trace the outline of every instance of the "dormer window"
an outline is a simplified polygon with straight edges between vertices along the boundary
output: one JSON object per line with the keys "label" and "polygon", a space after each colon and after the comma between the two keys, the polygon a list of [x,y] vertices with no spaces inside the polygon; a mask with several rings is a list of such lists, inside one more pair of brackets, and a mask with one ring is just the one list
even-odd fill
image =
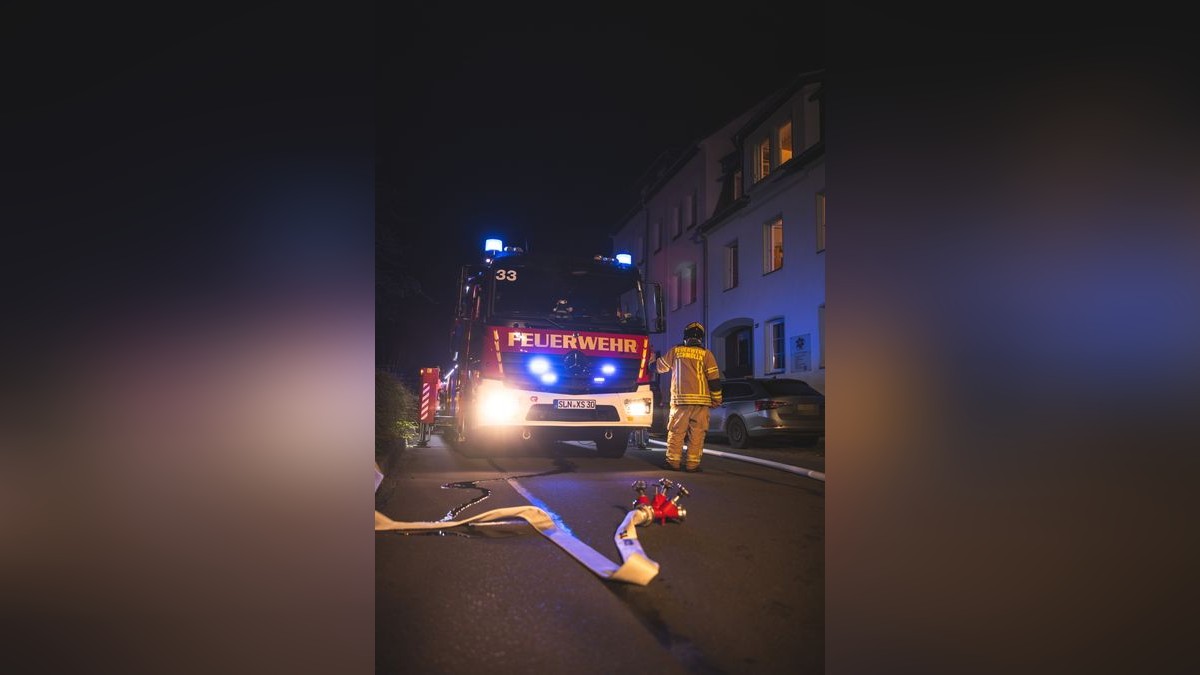
{"label": "dormer window", "polygon": [[756,171],[755,176],[756,182],[764,179],[769,176],[771,169],[771,138],[768,136],[762,139],[758,144],[756,150]]}
{"label": "dormer window", "polygon": [[777,130],[779,142],[779,164],[783,164],[791,159],[793,155],[792,126],[790,119],[778,126]]}

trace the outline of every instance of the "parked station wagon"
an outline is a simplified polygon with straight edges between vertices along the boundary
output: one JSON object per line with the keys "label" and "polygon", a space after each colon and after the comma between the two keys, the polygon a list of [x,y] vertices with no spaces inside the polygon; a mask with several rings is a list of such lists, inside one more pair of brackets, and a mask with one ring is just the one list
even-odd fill
{"label": "parked station wagon", "polygon": [[723,404],[710,410],[709,435],[727,437],[730,447],[745,448],[754,440],[769,438],[792,438],[810,443],[824,435],[824,395],[802,380],[785,378],[736,378],[723,381]]}

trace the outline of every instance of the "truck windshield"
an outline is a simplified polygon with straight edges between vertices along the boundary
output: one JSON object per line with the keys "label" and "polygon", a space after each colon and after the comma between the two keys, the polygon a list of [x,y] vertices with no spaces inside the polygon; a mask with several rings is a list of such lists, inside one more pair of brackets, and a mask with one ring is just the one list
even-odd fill
{"label": "truck windshield", "polygon": [[494,290],[491,316],[504,319],[542,320],[549,324],[576,329],[585,328],[623,332],[641,332],[646,330],[645,312],[640,282],[632,270],[609,269],[599,266],[535,266],[519,264],[508,264],[492,272]]}

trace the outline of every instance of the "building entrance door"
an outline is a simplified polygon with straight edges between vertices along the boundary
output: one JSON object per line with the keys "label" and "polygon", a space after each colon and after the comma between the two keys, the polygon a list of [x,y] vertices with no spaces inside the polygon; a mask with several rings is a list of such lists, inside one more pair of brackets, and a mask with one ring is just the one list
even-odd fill
{"label": "building entrance door", "polygon": [[751,351],[751,328],[743,327],[734,330],[725,336],[725,363],[722,369],[724,377],[729,378],[752,376],[753,372],[750,359]]}

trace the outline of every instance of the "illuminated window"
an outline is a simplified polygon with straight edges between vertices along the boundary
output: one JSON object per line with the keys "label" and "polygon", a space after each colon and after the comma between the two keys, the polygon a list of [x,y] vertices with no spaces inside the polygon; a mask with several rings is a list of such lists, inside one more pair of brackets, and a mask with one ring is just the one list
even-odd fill
{"label": "illuminated window", "polygon": [[661,220],[655,220],[651,226],[650,237],[651,243],[653,247],[653,251],[656,252],[660,250],[662,246],[662,224]]}
{"label": "illuminated window", "polygon": [[756,181],[760,181],[765,178],[770,174],[771,166],[771,147],[770,136],[763,138],[759,143],[756,149],[756,172],[755,177]]}
{"label": "illuminated window", "polygon": [[791,119],[778,126],[779,150],[779,163],[781,164],[790,160],[793,155],[792,126]]}
{"label": "illuminated window", "polygon": [[728,290],[738,286],[738,243],[735,239],[734,241],[726,245],[724,253],[725,260],[724,271],[724,289]]}
{"label": "illuminated window", "polygon": [[782,318],[767,322],[767,342],[769,350],[766,372],[777,372],[785,370],[785,355],[784,322]]}
{"label": "illuminated window", "polygon": [[781,268],[783,264],[783,222],[780,218],[764,225],[763,234],[763,254],[764,274],[772,272]]}
{"label": "illuminated window", "polygon": [[816,248],[817,252],[825,251],[826,246],[826,228],[825,211],[826,199],[824,191],[816,193]]}

